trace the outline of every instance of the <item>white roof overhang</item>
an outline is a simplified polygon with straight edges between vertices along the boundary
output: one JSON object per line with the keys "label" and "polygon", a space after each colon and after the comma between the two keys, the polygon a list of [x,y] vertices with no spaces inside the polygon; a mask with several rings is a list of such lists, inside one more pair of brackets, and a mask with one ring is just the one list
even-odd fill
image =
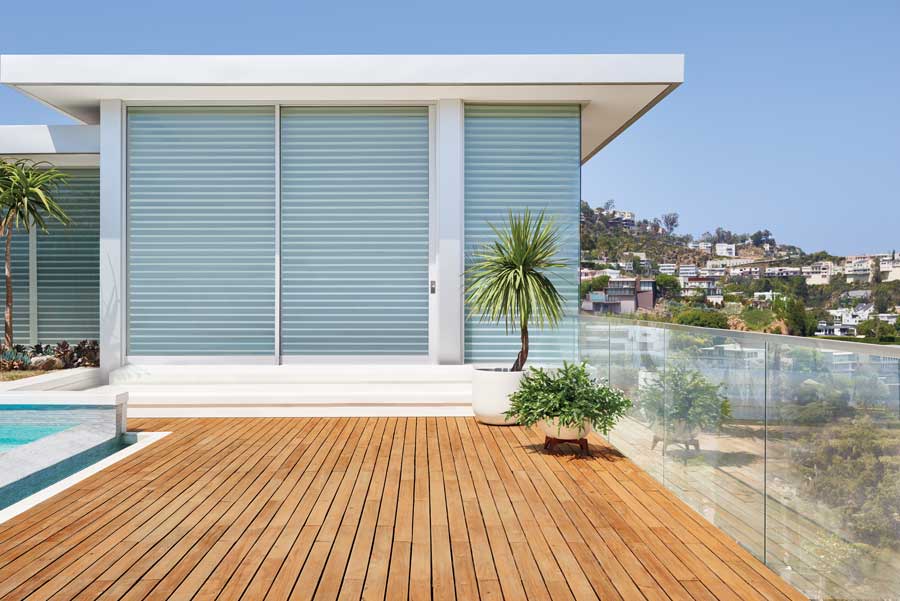
{"label": "white roof overhang", "polygon": [[271,56],[97,55],[0,55],[0,81],[86,124],[99,124],[100,102],[105,99],[118,99],[130,104],[243,104],[262,103],[305,104],[426,103],[445,98],[458,98],[474,103],[578,103],[582,105],[582,161],[586,161],[683,81],[683,55],[608,55],[335,55]]}
{"label": "white roof overhang", "polygon": [[35,125],[22,125],[20,126],[0,126],[0,159],[11,159],[26,158],[38,162],[47,161],[61,167],[86,167],[99,165],[99,154],[100,146],[99,125],[63,125],[57,126]]}

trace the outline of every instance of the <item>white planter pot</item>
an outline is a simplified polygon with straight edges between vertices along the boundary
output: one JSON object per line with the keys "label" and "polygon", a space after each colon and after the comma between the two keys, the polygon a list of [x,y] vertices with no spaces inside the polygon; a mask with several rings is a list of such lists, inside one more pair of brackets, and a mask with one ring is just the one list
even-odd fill
{"label": "white planter pot", "polygon": [[508,420],[504,415],[510,408],[509,396],[517,390],[524,371],[513,372],[505,370],[474,369],[472,383],[472,406],[474,415],[479,422],[492,425],[514,425],[516,420]]}
{"label": "white planter pot", "polygon": [[585,420],[582,424],[580,428],[576,427],[574,428],[564,427],[559,425],[558,419],[554,418],[553,420],[541,420],[538,424],[547,437],[563,440],[576,440],[586,438],[593,429],[589,421]]}

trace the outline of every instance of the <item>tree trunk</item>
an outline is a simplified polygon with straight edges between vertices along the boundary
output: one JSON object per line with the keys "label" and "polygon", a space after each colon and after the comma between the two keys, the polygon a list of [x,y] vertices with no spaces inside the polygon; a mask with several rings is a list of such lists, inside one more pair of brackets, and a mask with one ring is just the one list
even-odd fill
{"label": "tree trunk", "polygon": [[513,365],[510,371],[522,371],[528,356],[529,350],[529,338],[527,324],[521,328],[521,348]]}
{"label": "tree trunk", "polygon": [[13,304],[11,263],[11,250],[12,228],[7,226],[4,232],[0,232],[5,234],[5,292],[6,296],[5,301],[5,330],[4,345],[6,349],[11,350],[13,346],[13,320],[12,316]]}

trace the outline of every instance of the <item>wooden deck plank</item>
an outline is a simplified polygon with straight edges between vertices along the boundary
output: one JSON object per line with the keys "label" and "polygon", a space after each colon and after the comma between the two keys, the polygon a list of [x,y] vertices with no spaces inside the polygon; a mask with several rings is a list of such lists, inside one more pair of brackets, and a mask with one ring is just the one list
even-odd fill
{"label": "wooden deck plank", "polygon": [[[36,585],[41,585],[74,562],[81,560],[84,552],[102,555],[108,546],[130,534],[131,530],[123,527],[133,518],[137,519],[136,526],[140,526],[146,518],[165,508],[178,508],[178,500],[188,498],[180,496],[187,490],[198,490],[217,477],[226,464],[208,469],[206,462],[218,461],[222,448],[231,448],[236,460],[241,453],[241,445],[230,444],[224,438],[222,447],[212,446],[206,454],[194,454],[193,459],[179,463],[176,469],[166,473],[167,478],[153,481],[154,485],[120,499],[119,503],[102,505],[90,514],[70,524],[32,547],[0,570],[0,595],[5,595],[18,586],[18,591],[13,591],[13,597],[32,592]],[[275,425],[267,420],[258,424],[244,424],[248,434],[256,429],[267,430]],[[201,466],[202,477],[195,477],[198,458]]]}
{"label": "wooden deck plank", "polygon": [[641,470],[598,439],[591,442],[595,457],[582,459],[570,453],[543,453],[535,430],[482,426],[469,418],[350,418],[144,419],[131,421],[132,429],[173,433],[0,526],[0,599],[346,599],[445,599],[662,600],[675,601],[743,599],[799,601],[802,595]]}

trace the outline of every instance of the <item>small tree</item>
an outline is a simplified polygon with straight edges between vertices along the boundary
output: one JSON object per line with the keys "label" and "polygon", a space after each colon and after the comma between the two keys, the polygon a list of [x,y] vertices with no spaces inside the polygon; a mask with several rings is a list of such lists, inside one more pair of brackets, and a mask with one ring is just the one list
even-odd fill
{"label": "small tree", "polygon": [[0,209],[2,213],[0,220],[0,233],[5,239],[5,329],[4,346],[9,349],[13,347],[13,286],[11,268],[11,244],[14,230],[21,228],[28,233],[35,227],[46,233],[46,219],[54,219],[66,226],[71,220],[53,198],[58,185],[66,181],[67,176],[48,163],[38,163],[25,159],[11,162],[4,161],[0,162]]}
{"label": "small tree", "polygon": [[480,315],[480,319],[504,324],[507,331],[518,328],[520,335],[521,347],[510,371],[521,371],[529,354],[529,325],[533,323],[543,327],[555,327],[562,318],[564,300],[551,279],[548,272],[566,267],[568,263],[560,258],[560,233],[553,220],[545,218],[543,210],[536,218],[527,208],[522,215],[516,215],[510,210],[507,223],[500,229],[489,223],[496,236],[496,240],[485,245],[475,253],[467,270],[467,300],[473,313]]}
{"label": "small tree", "polygon": [[662,223],[667,233],[672,234],[679,224],[679,217],[678,213],[672,212],[670,213],[666,213],[662,215]]}
{"label": "small tree", "polygon": [[657,275],[655,280],[658,293],[662,298],[673,299],[680,297],[681,293],[681,287],[679,278],[673,275],[663,274]]}
{"label": "small tree", "polygon": [[582,280],[579,285],[579,298],[583,300],[588,293],[595,291],[603,290],[607,288],[610,279],[608,275],[601,275],[593,278]]}

